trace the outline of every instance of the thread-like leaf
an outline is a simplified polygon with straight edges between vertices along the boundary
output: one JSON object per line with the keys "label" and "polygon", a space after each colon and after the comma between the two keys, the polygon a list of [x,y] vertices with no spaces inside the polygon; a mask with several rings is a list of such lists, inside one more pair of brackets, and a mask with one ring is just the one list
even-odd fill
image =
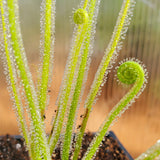
{"label": "thread-like leaf", "polygon": [[28,66],[27,61],[25,56],[23,47],[22,42],[20,31],[18,15],[18,10],[17,0],[9,0],[7,1],[8,9],[8,17],[10,26],[11,40],[15,58],[18,68],[20,72],[20,76],[24,87],[26,96],[28,101],[32,123],[31,125],[33,125],[32,129],[32,133],[36,135],[35,143],[37,143],[41,152],[41,157],[42,157],[47,160],[51,159],[50,158],[49,149],[47,146],[47,141],[45,133],[43,127],[43,125],[39,111],[38,103],[36,94],[33,83]]}
{"label": "thread-like leaf", "polygon": [[58,106],[58,111],[53,125],[52,132],[53,137],[49,137],[50,151],[50,153],[52,153],[59,138],[59,137],[62,127],[65,114],[67,105],[71,90],[74,76],[76,71],[76,68],[78,60],[79,55],[82,48],[82,45],[84,41],[88,26],[88,22],[85,23],[80,25],[77,27],[76,25],[77,30],[75,34],[74,32],[73,48],[72,46],[71,52],[69,56],[67,66],[66,64],[66,69],[63,81],[64,83],[62,87],[62,91],[60,91]]}
{"label": "thread-like leaf", "polygon": [[8,68],[8,72],[10,80],[10,84],[12,89],[12,93],[14,97],[14,101],[16,106],[15,108],[17,113],[18,118],[18,122],[20,123],[21,130],[25,140],[27,146],[29,147],[29,136],[27,127],[25,119],[23,114],[23,110],[22,103],[19,96],[19,90],[17,84],[17,80],[14,66],[13,65],[13,60],[10,55],[9,48],[7,33],[7,29],[5,19],[5,13],[4,9],[3,2],[4,1],[0,0],[0,11],[2,20],[3,32],[4,45],[6,56],[7,64]]}
{"label": "thread-like leaf", "polygon": [[122,6],[122,8],[119,15],[116,26],[115,27],[111,40],[107,48],[104,56],[97,71],[95,78],[91,87],[90,93],[89,94],[85,103],[86,110],[85,112],[83,121],[79,132],[76,141],[76,146],[75,150],[80,149],[83,136],[86,126],[91,110],[92,105],[94,102],[97,94],[106,75],[106,71],[108,67],[114,53],[116,53],[116,47],[117,47],[122,35],[123,35],[123,29],[129,24],[127,21],[127,24],[124,22],[128,20],[128,15],[130,14],[130,10],[129,12],[132,3],[130,2],[133,0],[124,0]]}
{"label": "thread-like leaf", "polygon": [[97,135],[95,136],[85,154],[83,158],[83,160],[87,160],[92,158],[96,151],[97,151],[98,147],[102,141],[107,132],[109,127],[116,118],[116,117],[120,115],[123,110],[124,112],[125,107],[127,107],[127,105],[133,102],[133,100],[140,91],[141,94],[141,89],[144,89],[143,84],[144,86],[145,78],[145,73],[143,69],[139,63],[132,61],[128,61],[121,64],[117,71],[117,75],[120,81],[126,84],[131,84],[131,82],[135,84],[133,86],[129,91],[120,101],[112,110],[109,114],[106,119],[100,127],[100,128]]}
{"label": "thread-like leaf", "polygon": [[53,50],[54,42],[55,36],[54,38],[55,22],[55,2],[56,4],[55,0],[45,0],[45,4],[42,3],[42,5],[46,5],[41,7],[44,9],[44,15],[41,15],[45,17],[44,20],[41,20],[44,26],[43,28],[41,27],[42,40],[41,41],[42,44],[40,46],[43,53],[42,67],[42,71],[40,71],[41,75],[41,82],[39,86],[40,93],[39,94],[39,106],[41,111],[41,115],[43,118],[45,107],[46,107],[47,91],[49,85],[51,81],[50,79],[52,78],[53,62]]}
{"label": "thread-like leaf", "polygon": [[[75,88],[71,105],[69,109],[70,109],[68,117],[67,125],[65,133],[65,136],[63,144],[62,155],[62,159],[68,159],[69,155],[69,151],[71,146],[71,139],[73,130],[73,126],[75,121],[76,109],[77,109],[80,96],[82,86],[86,69],[87,63],[91,38],[93,35],[91,36],[92,27],[94,11],[95,10],[96,0],[92,1],[91,0],[88,11],[89,19],[87,31],[85,40],[84,44],[84,48],[81,60],[81,63],[79,69],[77,80]],[[77,155],[76,153],[75,156]]]}

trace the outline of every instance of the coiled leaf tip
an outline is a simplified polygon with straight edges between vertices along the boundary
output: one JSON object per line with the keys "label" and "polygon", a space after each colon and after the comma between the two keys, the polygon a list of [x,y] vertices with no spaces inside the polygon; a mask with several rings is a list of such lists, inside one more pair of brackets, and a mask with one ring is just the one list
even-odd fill
{"label": "coiled leaf tip", "polygon": [[76,10],[74,14],[73,19],[75,24],[83,24],[87,22],[88,20],[88,14],[86,10],[84,9],[79,8],[79,9]]}
{"label": "coiled leaf tip", "polygon": [[143,69],[139,63],[132,61],[127,61],[120,65],[117,71],[117,76],[120,82],[124,83],[125,84],[134,84],[139,76],[145,77],[144,76],[144,74]]}

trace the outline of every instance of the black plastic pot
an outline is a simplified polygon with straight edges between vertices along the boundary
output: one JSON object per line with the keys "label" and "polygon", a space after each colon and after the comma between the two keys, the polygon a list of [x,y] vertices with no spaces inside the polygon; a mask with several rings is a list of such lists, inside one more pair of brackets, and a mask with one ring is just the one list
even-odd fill
{"label": "black plastic pot", "polygon": [[117,140],[118,143],[120,147],[123,151],[129,160],[134,160],[132,157],[124,147],[116,136],[113,131],[111,131],[109,132],[109,136],[110,136],[116,140]]}
{"label": "black plastic pot", "polygon": [[[23,148],[23,154],[17,153],[15,152],[19,152],[19,149],[15,148],[17,147],[17,144],[21,144],[22,146],[23,140],[22,136],[17,135],[13,136],[10,136],[10,138],[7,134],[6,136],[1,136],[0,137],[0,142],[1,142],[0,144],[0,155],[4,155],[5,160],[9,160],[13,159],[18,160],[22,160],[18,158],[21,158],[19,157],[25,155],[26,157],[27,151],[26,153],[25,148]],[[112,137],[116,142],[120,148],[126,156],[128,159],[129,160],[133,160],[132,156],[130,155],[121,143],[114,133],[115,132],[110,131],[107,137]],[[3,143],[2,144],[1,139],[2,141],[3,137],[5,137],[4,140],[6,141],[5,143],[8,143],[7,147],[5,148],[2,146],[1,146]],[[11,156],[12,156],[11,158],[9,154],[9,157],[8,155],[5,155],[5,151],[7,152],[11,152],[13,148],[13,150],[14,150]],[[8,139],[14,139],[12,138],[16,139],[13,141],[15,141],[13,145],[13,143],[11,144],[10,145]],[[56,148],[56,152],[60,152],[60,151],[59,147],[57,150]],[[12,144],[13,146],[10,148],[9,148]],[[103,150],[104,152],[107,150]],[[94,135],[93,133],[92,135]],[[6,157],[8,156],[8,158]],[[1,156],[0,158],[1,160]],[[59,159],[58,157],[57,159]],[[14,154],[16,155],[13,155]]]}

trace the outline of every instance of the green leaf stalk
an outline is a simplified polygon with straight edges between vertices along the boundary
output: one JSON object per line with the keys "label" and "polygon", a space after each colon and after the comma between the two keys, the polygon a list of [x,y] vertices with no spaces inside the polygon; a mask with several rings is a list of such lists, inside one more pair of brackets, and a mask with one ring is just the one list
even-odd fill
{"label": "green leaf stalk", "polygon": [[10,58],[9,46],[7,36],[7,31],[5,19],[3,5],[2,1],[0,1],[1,16],[2,20],[3,30],[4,46],[6,53],[6,57],[8,69],[8,72],[10,80],[12,91],[14,98],[14,99],[16,106],[16,110],[18,117],[18,119],[22,129],[21,130],[26,142],[27,146],[29,146],[29,142],[28,131],[26,127],[27,126],[25,120],[23,116],[23,111],[22,104],[21,100],[19,96],[19,93],[17,85],[17,80],[14,65],[13,67],[12,60]]}
{"label": "green leaf stalk", "polygon": [[87,98],[85,105],[86,109],[81,127],[77,137],[75,150],[74,154],[75,160],[78,156],[78,152],[79,153],[82,141],[83,135],[84,134],[88,119],[94,102],[97,94],[99,90],[104,79],[105,74],[114,53],[115,55],[116,51],[116,47],[117,47],[123,33],[122,32],[124,27],[126,27],[125,20],[128,19],[128,15],[130,14],[129,9],[130,11],[130,7],[133,7],[131,1],[129,0],[127,0],[123,2],[122,8],[118,18],[117,23],[114,30],[111,41],[108,46],[107,48],[104,56],[99,67],[92,85],[91,88],[90,92]]}
{"label": "green leaf stalk", "polygon": [[[81,90],[84,78],[85,74],[85,72],[87,69],[87,62],[89,54],[89,49],[90,45],[91,37],[92,28],[93,18],[95,8],[96,0],[92,1],[89,7],[88,15],[85,15],[88,17],[89,14],[89,21],[84,23],[88,23],[88,27],[84,44],[84,48],[82,52],[83,52],[82,55],[81,61],[78,73],[78,76],[74,92],[73,97],[70,108],[69,112],[68,119],[66,126],[65,136],[64,140],[63,145],[62,159],[66,159],[69,157],[69,153],[71,144],[71,141],[73,129],[74,124],[76,115],[76,111],[78,106],[79,98],[80,98]],[[74,15],[76,15],[77,10]]]}
{"label": "green leaf stalk", "polygon": [[40,89],[39,98],[39,105],[41,112],[41,116],[43,117],[46,105],[47,94],[50,78],[50,73],[52,69],[52,68],[53,54],[52,56],[53,52],[52,50],[54,43],[54,37],[51,35],[54,35],[54,27],[52,30],[52,25],[54,25],[55,17],[53,16],[55,16],[54,12],[55,8],[55,1],[51,0],[46,0],[44,10],[45,8],[44,15],[45,17],[43,21],[44,25],[44,30],[42,27],[42,39],[44,39],[44,46],[41,46],[41,50],[43,50],[42,71],[41,78],[41,82],[39,85],[39,91]]}

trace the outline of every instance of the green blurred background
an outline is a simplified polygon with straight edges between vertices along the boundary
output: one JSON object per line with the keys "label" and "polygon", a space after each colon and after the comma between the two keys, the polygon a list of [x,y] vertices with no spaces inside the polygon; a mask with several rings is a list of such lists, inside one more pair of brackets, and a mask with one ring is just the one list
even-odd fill
{"label": "green blurred background", "polygon": [[[134,158],[153,144],[160,138],[160,57],[160,0],[136,0],[136,5],[132,19],[123,47],[118,56],[115,66],[124,59],[128,57],[134,57],[140,60],[145,64],[148,71],[148,83],[145,91],[136,102],[119,120],[111,129],[114,130],[118,137]],[[54,66],[53,84],[51,88],[51,103],[48,108],[53,112],[55,106],[54,102],[57,96],[65,65],[68,53],[70,48],[73,28],[73,22],[72,17],[74,9],[77,9],[80,0],[57,0],[56,23],[56,34]],[[40,14],[39,10],[41,1],[37,0],[24,0],[20,2],[20,15],[23,39],[26,52],[33,76],[36,79],[39,60],[39,47],[40,29],[39,24]],[[122,2],[122,0],[101,0],[101,3],[97,25],[97,30],[91,66],[86,87],[85,95],[89,88],[100,60],[111,37]],[[108,80],[105,86],[104,86],[102,94],[95,106],[87,127],[87,131],[96,131],[103,120],[109,111],[128,90],[117,84],[114,70],[108,76]],[[3,70],[1,66],[0,71],[0,83],[1,87],[0,100],[0,113],[3,113],[0,117],[0,135],[8,133],[13,134],[18,134],[18,129],[16,123],[15,117],[12,112],[10,99],[6,89],[5,78],[3,75]]]}

